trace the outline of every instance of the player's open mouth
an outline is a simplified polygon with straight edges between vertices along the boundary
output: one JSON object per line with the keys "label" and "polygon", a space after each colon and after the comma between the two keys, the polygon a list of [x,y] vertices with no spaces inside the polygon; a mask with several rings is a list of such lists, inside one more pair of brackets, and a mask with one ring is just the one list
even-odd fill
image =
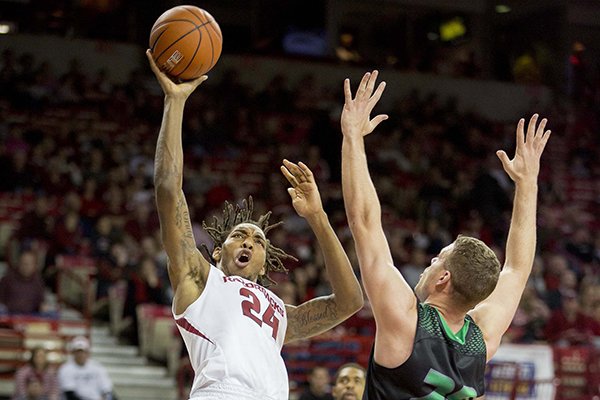
{"label": "player's open mouth", "polygon": [[357,399],[357,397],[355,393],[351,392],[347,392],[342,395],[342,399],[346,400],[353,399]]}
{"label": "player's open mouth", "polygon": [[245,268],[249,264],[252,257],[252,252],[249,250],[245,250],[245,249],[240,251],[237,255],[235,259],[235,264],[240,268]]}

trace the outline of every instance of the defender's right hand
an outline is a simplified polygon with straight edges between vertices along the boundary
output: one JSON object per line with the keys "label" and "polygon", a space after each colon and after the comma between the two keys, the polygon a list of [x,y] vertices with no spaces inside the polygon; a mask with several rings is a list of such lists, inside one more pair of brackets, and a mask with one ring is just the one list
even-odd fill
{"label": "defender's right hand", "polygon": [[146,55],[149,61],[150,66],[158,81],[165,95],[182,99],[182,100],[186,100],[193,91],[203,82],[208,79],[208,75],[203,75],[196,79],[180,83],[175,83],[164,73],[159,69],[155,62],[149,49],[146,51]]}

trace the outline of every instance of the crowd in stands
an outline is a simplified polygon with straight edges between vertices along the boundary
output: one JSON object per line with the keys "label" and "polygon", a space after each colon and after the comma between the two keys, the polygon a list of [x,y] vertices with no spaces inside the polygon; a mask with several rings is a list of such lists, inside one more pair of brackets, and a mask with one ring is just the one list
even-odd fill
{"label": "crowd in stands", "polygon": [[[97,301],[105,300],[111,286],[122,280],[127,283],[125,314],[135,318],[136,306],[143,303],[170,304],[171,296],[153,196],[153,157],[162,111],[162,94],[148,74],[137,71],[126,84],[114,85],[105,71],[83,71],[75,60],[66,74],[57,75],[49,64],[13,50],[5,50],[0,61],[0,194],[20,200],[15,208],[2,208],[1,224],[12,224],[12,233],[2,249],[9,266],[0,284],[0,300],[8,313],[39,313],[45,310],[40,288],[55,291],[57,255],[85,255],[97,260]],[[538,248],[534,271],[506,340],[527,343],[541,341],[562,344],[591,344],[600,334],[600,114],[600,89],[581,101],[557,101],[546,109],[525,110],[512,121],[492,121],[474,113],[459,112],[455,102],[417,91],[395,101],[388,120],[369,138],[370,166],[382,203],[383,219],[396,265],[412,286],[433,257],[459,233],[480,237],[495,250],[502,261],[513,190],[494,151],[509,148],[513,142],[516,120],[535,111],[548,118],[553,134],[542,163],[538,216]],[[314,170],[326,209],[358,274],[357,264],[341,198],[339,117],[343,100],[340,82],[332,82],[330,87],[317,87],[311,75],[292,86],[283,74],[275,76],[265,88],[253,88],[240,83],[233,69],[218,82],[208,81],[189,99],[184,121],[185,189],[196,241],[210,246],[210,238],[202,231],[201,222],[220,214],[224,200],[238,201],[252,194],[257,212],[273,211],[272,221],[283,220],[284,224],[270,233],[270,239],[300,261],[286,263],[289,274],[275,274],[275,291],[288,303],[295,304],[330,291],[320,254],[305,222],[294,213],[279,166],[282,159],[301,160]],[[337,330],[372,336],[374,323],[368,305]],[[29,293],[36,298],[17,298],[10,293],[18,286],[20,293]],[[136,342],[135,326],[123,339]]]}
{"label": "crowd in stands", "polygon": [[17,370],[15,376],[15,388],[12,400],[82,400],[87,399],[112,400],[112,383],[104,366],[90,357],[90,342],[86,337],[80,336],[72,339],[68,346],[72,357],[57,368],[47,360],[47,351],[42,347],[37,347],[31,350],[29,362]]}

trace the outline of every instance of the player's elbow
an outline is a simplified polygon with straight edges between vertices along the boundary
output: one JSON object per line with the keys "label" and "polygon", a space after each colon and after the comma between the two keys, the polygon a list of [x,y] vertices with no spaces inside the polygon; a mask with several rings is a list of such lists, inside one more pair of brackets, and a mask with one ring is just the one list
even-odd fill
{"label": "player's elbow", "polygon": [[364,305],[364,301],[362,291],[358,289],[358,293],[354,294],[344,301],[340,306],[340,311],[345,319],[351,316],[360,310]]}

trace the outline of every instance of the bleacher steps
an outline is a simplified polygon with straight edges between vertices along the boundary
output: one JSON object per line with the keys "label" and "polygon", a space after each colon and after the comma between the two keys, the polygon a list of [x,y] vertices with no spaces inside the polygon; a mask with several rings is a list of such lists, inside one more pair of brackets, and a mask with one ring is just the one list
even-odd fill
{"label": "bleacher steps", "polygon": [[149,364],[145,357],[137,356],[121,358],[116,358],[110,355],[106,356],[107,355],[94,355],[94,359],[104,365],[132,366],[144,366]]}
{"label": "bleacher steps", "polygon": [[139,356],[138,347],[119,344],[117,339],[111,336],[107,326],[93,326],[91,332],[92,347],[91,352],[92,358],[102,363],[106,368],[113,383],[116,396],[120,400],[176,400],[177,394],[176,381],[168,375],[167,367],[151,365],[144,357]]}

